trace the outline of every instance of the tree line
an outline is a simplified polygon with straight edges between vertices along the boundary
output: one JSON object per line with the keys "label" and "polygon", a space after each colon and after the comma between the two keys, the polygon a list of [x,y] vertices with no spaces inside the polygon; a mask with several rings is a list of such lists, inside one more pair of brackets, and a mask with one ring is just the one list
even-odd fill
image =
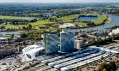
{"label": "tree line", "polygon": [[0,19],[0,24],[4,24],[2,23],[6,24],[19,25],[24,25],[29,23],[36,22],[38,20],[36,19],[31,20],[19,19]]}

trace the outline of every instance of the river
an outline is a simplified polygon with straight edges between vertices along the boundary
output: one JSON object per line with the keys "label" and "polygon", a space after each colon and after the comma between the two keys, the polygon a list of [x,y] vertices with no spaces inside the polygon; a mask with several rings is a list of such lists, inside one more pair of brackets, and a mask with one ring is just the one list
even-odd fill
{"label": "river", "polygon": [[5,32],[0,32],[1,37],[2,36],[14,34],[15,35],[20,35],[20,32],[18,31],[7,31]]}
{"label": "river", "polygon": [[112,19],[110,23],[97,26],[85,28],[77,29],[70,29],[75,32],[79,32],[80,30],[83,31],[98,30],[96,29],[100,30],[106,28],[108,28],[114,26],[119,26],[119,16],[113,15],[108,14],[107,16],[108,16]]}

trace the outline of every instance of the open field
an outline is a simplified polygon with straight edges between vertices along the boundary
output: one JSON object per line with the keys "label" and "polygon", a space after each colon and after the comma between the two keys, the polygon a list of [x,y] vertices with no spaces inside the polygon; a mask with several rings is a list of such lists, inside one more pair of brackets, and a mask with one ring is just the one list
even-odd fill
{"label": "open field", "polygon": [[[74,14],[74,15],[65,16],[60,18],[57,18],[54,16],[52,18],[54,18],[57,19],[59,21],[64,23],[73,23],[79,25],[80,27],[88,27],[88,23],[82,22],[82,21],[76,21],[75,19],[78,18],[80,16],[80,14]],[[38,20],[38,21],[32,23],[28,23],[28,24],[31,24],[34,28],[35,26],[40,26],[40,25],[52,25],[55,24],[56,22],[51,22],[51,21],[49,21],[49,19],[45,19],[45,20]],[[99,14],[97,14],[98,20],[94,20],[90,22],[94,22],[95,25],[99,25],[102,24],[103,21],[107,19],[107,17],[105,15],[99,15]],[[5,28],[7,29],[7,28],[15,28],[15,29],[18,29],[20,27],[20,28],[24,26],[27,26],[27,25],[11,25],[12,24],[4,25],[4,24],[0,24],[0,26],[5,26]],[[15,17],[15,16],[0,16],[0,19],[21,19],[21,18],[26,18],[26,17]],[[73,21],[74,20],[74,21]]]}
{"label": "open field", "polygon": [[[34,28],[34,26],[43,25],[47,25],[54,24],[54,22],[51,22],[47,20],[39,20],[33,23],[28,23],[31,24]],[[4,25],[6,24],[0,24],[0,26],[5,26],[6,30],[8,28],[13,28],[18,29],[19,27],[22,28],[24,26],[26,27],[28,25],[15,25],[10,24]]]}
{"label": "open field", "polygon": [[[65,23],[74,23],[79,25],[80,26],[87,26],[88,23],[87,23],[80,21],[75,21],[77,20],[73,21],[73,20],[79,17],[81,14],[77,14],[73,15],[65,16],[60,18],[52,17],[55,18],[59,21]],[[104,15],[102,15],[96,14],[98,18],[98,20],[93,20],[90,22],[94,22],[95,25],[99,25],[103,23],[103,21],[107,19],[108,18]],[[90,13],[90,15],[91,15],[91,14]],[[92,13],[92,15],[93,15],[93,14]]]}
{"label": "open field", "polygon": [[10,25],[5,25],[6,30],[8,28],[12,28],[19,29],[19,27],[22,28],[24,26],[28,26],[26,25],[14,25],[8,24]]}
{"label": "open field", "polygon": [[28,23],[34,26],[41,25],[47,25],[54,24],[54,22],[52,22],[47,19],[48,20],[39,20],[33,23]]}
{"label": "open field", "polygon": [[28,25],[15,25],[10,24],[4,25],[6,24],[0,24],[0,26],[5,26],[6,29],[9,29],[7,28],[12,29],[19,29],[19,27],[22,28],[24,26],[26,27]]}
{"label": "open field", "polygon": [[84,27],[85,26],[86,28],[87,24],[87,23],[76,21],[72,21],[75,19],[79,17],[80,15],[81,14],[77,14],[73,15],[65,16],[60,18],[52,17],[55,18],[59,21],[63,22],[64,23],[71,23],[78,24],[81,28],[83,26]]}
{"label": "open field", "polygon": [[76,15],[71,15],[62,17],[60,18],[56,18],[57,20],[62,22],[67,23],[65,22],[69,23],[73,22],[73,19],[78,18],[80,14],[74,14]]}
{"label": "open field", "polygon": [[105,20],[108,18],[104,15],[98,15],[98,20],[91,21],[94,22],[95,25],[99,25],[100,24]]}

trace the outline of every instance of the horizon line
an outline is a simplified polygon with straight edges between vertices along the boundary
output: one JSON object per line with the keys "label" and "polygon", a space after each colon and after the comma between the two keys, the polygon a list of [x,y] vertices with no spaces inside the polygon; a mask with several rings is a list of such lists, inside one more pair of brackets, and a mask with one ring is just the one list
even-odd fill
{"label": "horizon line", "polygon": [[61,4],[66,3],[73,3],[71,4],[76,3],[78,3],[76,4],[81,3],[119,3],[119,2],[0,2],[1,3],[63,3]]}

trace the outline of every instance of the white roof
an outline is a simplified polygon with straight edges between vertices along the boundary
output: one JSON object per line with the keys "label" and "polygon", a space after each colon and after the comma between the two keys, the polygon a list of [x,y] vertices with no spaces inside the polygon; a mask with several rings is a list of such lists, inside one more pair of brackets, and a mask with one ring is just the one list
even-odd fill
{"label": "white roof", "polygon": [[80,58],[75,59],[70,61],[64,62],[60,64],[54,66],[55,68],[59,68],[64,67],[70,65],[74,63],[80,62],[80,61],[84,60],[97,56],[101,54],[102,53],[96,53],[98,54],[93,54],[86,57]]}
{"label": "white roof", "polygon": [[7,38],[5,37],[0,37],[0,40],[7,40]]}
{"label": "white roof", "polygon": [[119,28],[113,30],[111,30],[113,31],[108,34],[110,35],[115,34],[119,34]]}
{"label": "white roof", "polygon": [[45,63],[49,62],[53,62],[51,63],[52,65],[56,64],[56,61],[55,60],[62,58],[63,58],[74,55],[75,54],[82,53],[89,50],[89,48],[88,48],[74,52],[63,55],[50,59],[41,61],[41,62]]}
{"label": "white roof", "polygon": [[111,31],[114,33],[119,34],[119,28],[118,28],[114,30]]}
{"label": "white roof", "polygon": [[22,50],[24,54],[29,53],[33,53],[44,49],[45,48],[37,45],[31,45],[29,46],[28,46]]}
{"label": "white roof", "polygon": [[66,71],[70,69],[72,69],[78,67],[79,67],[88,63],[90,63],[97,60],[101,59],[102,56],[105,57],[109,56],[105,54],[102,55],[88,59],[89,60],[84,60],[84,61],[73,64],[69,65],[65,67],[63,67],[62,66],[61,71]]}
{"label": "white roof", "polygon": [[101,50],[103,50],[109,52],[115,53],[119,53],[118,51],[115,51],[110,49],[102,48],[102,47],[90,46],[90,48],[97,48]]}
{"label": "white roof", "polygon": [[32,49],[33,50],[26,53],[28,54],[32,54],[36,52],[44,50],[44,48],[40,47],[42,48]]}

